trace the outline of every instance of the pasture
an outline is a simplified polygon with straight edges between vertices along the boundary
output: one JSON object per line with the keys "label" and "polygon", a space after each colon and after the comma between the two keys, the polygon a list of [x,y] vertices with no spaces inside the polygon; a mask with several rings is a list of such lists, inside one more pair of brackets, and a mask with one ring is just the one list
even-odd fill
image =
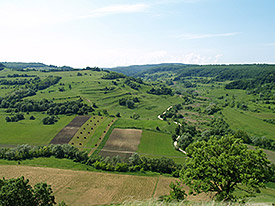
{"label": "pasture", "polygon": [[142,135],[141,139],[137,152],[141,155],[155,158],[166,157],[172,159],[176,162],[178,163],[182,163],[185,161],[186,155],[174,149],[173,142],[171,136],[171,135],[163,133],[145,130],[144,129]]}
{"label": "pasture", "polygon": [[142,130],[132,129],[121,129],[115,128],[112,132],[103,148],[101,150],[99,154],[100,155],[105,157],[108,156],[116,156],[118,155],[124,157],[130,157],[133,153],[137,151],[141,136],[142,132]]}
{"label": "pasture", "polygon": [[256,136],[265,136],[268,138],[274,139],[275,141],[275,128],[274,124],[268,123],[263,121],[263,120],[253,116],[249,113],[243,111],[241,112],[235,109],[229,108],[225,108],[222,112],[226,120],[231,127],[236,130],[242,130],[246,131],[249,135]]}
{"label": "pasture", "polygon": [[[58,122],[52,125],[43,125],[42,119],[46,116],[40,113],[33,112],[29,114],[24,114],[25,119],[18,122],[6,122],[5,119],[6,113],[1,108],[0,113],[0,146],[15,146],[19,144],[41,145],[45,145],[50,143],[50,142],[64,126],[70,123],[75,116],[70,116],[60,115]],[[35,116],[36,120],[30,120],[31,115]]]}

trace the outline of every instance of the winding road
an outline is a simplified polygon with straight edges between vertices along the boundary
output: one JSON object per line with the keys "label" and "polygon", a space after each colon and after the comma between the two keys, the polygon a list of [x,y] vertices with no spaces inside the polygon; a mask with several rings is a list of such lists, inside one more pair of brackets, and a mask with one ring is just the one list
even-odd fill
{"label": "winding road", "polygon": [[[177,142],[180,137],[180,134],[176,139],[176,141],[174,141],[174,147],[177,148],[177,146],[178,142]],[[166,112],[170,110],[173,106],[169,106],[162,114],[166,114]],[[180,148],[178,148],[179,151],[185,154],[187,154],[185,151]],[[181,123],[175,121],[172,123],[176,123],[174,124],[181,126]],[[161,115],[158,115],[158,119],[162,120],[162,121],[165,119],[161,118]]]}

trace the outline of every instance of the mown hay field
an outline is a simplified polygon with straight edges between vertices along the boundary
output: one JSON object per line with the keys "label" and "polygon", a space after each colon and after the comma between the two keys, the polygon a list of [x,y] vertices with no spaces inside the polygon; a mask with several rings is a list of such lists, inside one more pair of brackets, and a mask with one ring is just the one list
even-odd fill
{"label": "mown hay field", "polygon": [[[168,194],[170,189],[169,186],[170,182],[175,180],[174,178],[162,177],[151,177],[141,176],[125,175],[106,173],[94,172],[78,171],[50,168],[32,167],[28,166],[6,165],[0,165],[0,178],[4,177],[7,178],[13,178],[23,176],[29,179],[31,184],[34,184],[38,182],[46,182],[52,186],[57,202],[64,200],[67,204],[74,206],[102,205],[103,204],[120,203],[127,200],[142,200],[149,199],[156,196],[155,193],[157,191],[157,196]],[[161,182],[161,189],[155,190],[157,182]]]}

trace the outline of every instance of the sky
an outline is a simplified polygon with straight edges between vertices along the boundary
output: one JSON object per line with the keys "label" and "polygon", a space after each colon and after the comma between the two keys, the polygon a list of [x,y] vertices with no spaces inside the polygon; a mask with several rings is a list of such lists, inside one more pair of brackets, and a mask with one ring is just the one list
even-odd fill
{"label": "sky", "polygon": [[65,65],[80,68],[88,66],[109,67],[146,64],[167,63],[208,64],[251,63],[275,63],[275,0],[0,0],[0,62],[40,62],[60,66]]}

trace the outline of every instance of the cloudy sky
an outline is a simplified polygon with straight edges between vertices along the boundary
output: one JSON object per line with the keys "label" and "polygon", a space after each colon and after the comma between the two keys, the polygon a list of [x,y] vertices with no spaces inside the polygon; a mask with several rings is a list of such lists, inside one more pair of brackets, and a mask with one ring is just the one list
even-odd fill
{"label": "cloudy sky", "polygon": [[170,62],[205,64],[228,63],[275,63],[275,0],[270,0],[0,0],[0,62],[6,61],[39,62],[61,66],[66,65],[76,67],[97,66],[101,67]]}

